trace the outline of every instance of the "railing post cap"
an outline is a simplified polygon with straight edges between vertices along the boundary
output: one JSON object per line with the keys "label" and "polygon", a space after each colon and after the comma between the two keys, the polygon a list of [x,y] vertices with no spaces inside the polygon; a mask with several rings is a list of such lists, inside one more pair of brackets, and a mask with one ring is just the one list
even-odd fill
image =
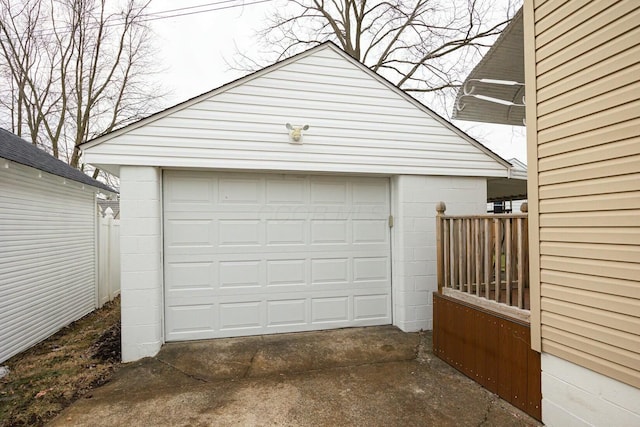
{"label": "railing post cap", "polygon": [[443,215],[446,210],[446,205],[445,203],[441,201],[436,204],[436,209],[437,213]]}
{"label": "railing post cap", "polygon": [[528,212],[528,204],[529,203],[525,202],[521,204],[520,210],[521,212],[526,213]]}

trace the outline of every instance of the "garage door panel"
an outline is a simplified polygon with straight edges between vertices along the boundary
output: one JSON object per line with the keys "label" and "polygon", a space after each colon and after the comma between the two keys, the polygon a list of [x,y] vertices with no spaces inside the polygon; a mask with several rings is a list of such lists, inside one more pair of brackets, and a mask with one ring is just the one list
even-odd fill
{"label": "garage door panel", "polygon": [[311,319],[312,323],[316,324],[342,322],[346,322],[350,320],[349,309],[349,297],[345,296],[341,296],[337,297],[316,297],[311,300]]}
{"label": "garage door panel", "polygon": [[327,284],[331,283],[346,284],[349,282],[350,270],[349,259],[345,257],[346,258],[329,258],[311,259],[311,284]]}
{"label": "garage door panel", "polygon": [[378,243],[389,244],[389,233],[387,220],[373,219],[356,219],[352,221],[352,236],[351,243],[364,245],[374,243]]}
{"label": "garage door panel", "polygon": [[267,275],[265,283],[267,287],[275,287],[277,286],[281,288],[284,286],[299,288],[301,286],[306,286],[308,279],[307,259],[275,259],[266,261],[267,266],[266,271]]}
{"label": "garage door panel", "polygon": [[373,281],[386,282],[389,280],[389,272],[388,259],[385,257],[362,257],[353,259],[353,276],[352,280],[355,282],[369,282]]}
{"label": "garage door panel", "polygon": [[313,219],[310,222],[311,235],[310,244],[312,245],[325,244],[341,244],[345,245],[349,243],[348,233],[349,235],[349,222],[347,219],[337,220]]}
{"label": "garage door panel", "polygon": [[388,294],[382,294],[380,295],[370,295],[354,296],[354,319],[362,320],[369,319],[385,319],[390,309],[390,300]]}
{"label": "garage door panel", "polygon": [[360,206],[364,205],[376,208],[385,208],[388,204],[388,184],[385,180],[373,183],[355,182],[352,188],[353,194],[352,198],[354,206]]}
{"label": "garage door panel", "polygon": [[309,314],[309,301],[306,299],[289,299],[285,300],[267,301],[267,327],[302,325],[309,323],[308,312]]}
{"label": "garage door panel", "polygon": [[257,178],[240,178],[236,177],[232,178],[227,177],[223,177],[218,179],[218,202],[220,205],[233,204],[245,204],[260,205],[264,203],[262,189],[263,183],[261,179]]}
{"label": "garage door panel", "polygon": [[285,205],[303,205],[308,203],[306,188],[307,183],[304,178],[284,179],[270,179],[266,178],[266,192],[265,203],[268,205],[274,205],[278,206]]}
{"label": "garage door panel", "polygon": [[218,328],[215,321],[215,309],[213,304],[209,305],[200,304],[198,305],[185,305],[172,307],[168,307],[166,311],[167,323],[171,325],[171,333],[176,334],[189,334],[194,335],[198,334],[203,335],[209,335],[215,332]]}
{"label": "garage door panel", "polygon": [[219,304],[220,331],[227,331],[237,329],[255,329],[260,330],[264,324],[262,317],[262,305],[261,301],[243,301],[239,302],[227,302]]}
{"label": "garage door panel", "polygon": [[262,288],[261,279],[264,274],[262,271],[263,268],[261,260],[244,260],[240,261],[224,261],[219,263],[218,289],[223,290],[225,289],[233,291],[243,288]]}
{"label": "garage door panel", "polygon": [[266,236],[266,243],[268,246],[287,245],[305,245],[307,242],[307,238],[306,221],[303,219],[293,219],[287,220],[275,219],[273,220],[265,220]]}
{"label": "garage door panel", "polygon": [[338,210],[343,208],[347,203],[347,195],[348,191],[346,182],[328,181],[317,180],[310,183],[310,197],[309,201],[311,206],[329,206],[334,205]]}
{"label": "garage door panel", "polygon": [[209,220],[193,219],[173,219],[168,221],[169,226],[165,235],[165,242],[168,247],[192,247],[201,246],[214,247],[216,240],[213,221]]}
{"label": "garage door panel", "polygon": [[323,329],[327,328],[389,324],[391,320],[389,216],[389,184],[386,178],[346,178],[342,177],[178,172],[165,173],[164,200],[166,340],[197,339]]}
{"label": "garage door panel", "polygon": [[217,221],[218,227],[218,233],[219,239],[217,243],[219,247],[232,246],[258,246],[263,245],[264,239],[264,228],[262,222],[258,219],[226,219]]}
{"label": "garage door panel", "polygon": [[213,290],[214,277],[216,276],[216,265],[212,262],[202,261],[204,262],[196,262],[190,261],[188,262],[177,262],[167,263],[165,273],[167,281],[170,285],[169,290],[178,289],[208,289]]}
{"label": "garage door panel", "polygon": [[215,183],[212,179],[208,178],[189,176],[173,176],[169,173],[165,194],[165,198],[164,202],[166,207],[172,209],[184,209],[188,207],[193,210],[203,210],[208,211],[213,207],[216,193],[215,188]]}

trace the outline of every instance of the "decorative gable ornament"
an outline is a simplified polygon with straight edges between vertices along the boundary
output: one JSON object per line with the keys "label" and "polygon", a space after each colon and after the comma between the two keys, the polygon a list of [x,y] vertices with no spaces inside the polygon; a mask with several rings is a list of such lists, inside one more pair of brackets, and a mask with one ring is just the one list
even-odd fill
{"label": "decorative gable ornament", "polygon": [[286,127],[289,131],[289,135],[290,139],[289,143],[294,144],[302,144],[302,131],[307,131],[310,127],[309,125],[299,126],[292,126],[290,123],[286,123]]}

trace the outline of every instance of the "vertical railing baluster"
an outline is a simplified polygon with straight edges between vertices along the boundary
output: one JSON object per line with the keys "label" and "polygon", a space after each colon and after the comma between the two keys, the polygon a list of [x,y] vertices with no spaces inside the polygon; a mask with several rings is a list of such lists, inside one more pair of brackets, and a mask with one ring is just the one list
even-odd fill
{"label": "vertical railing baluster", "polygon": [[475,285],[476,287],[475,292],[476,296],[480,296],[481,280],[482,257],[481,244],[481,235],[480,222],[479,218],[474,218],[474,237],[475,259]]}
{"label": "vertical railing baluster", "polygon": [[511,292],[512,270],[512,242],[511,238],[512,234],[512,227],[510,218],[504,218],[505,242],[505,293],[505,302],[507,305],[511,305]]}
{"label": "vertical railing baluster", "polygon": [[472,256],[473,252],[472,237],[471,233],[472,223],[471,219],[467,218],[463,221],[465,221],[466,234],[466,255],[465,259],[466,267],[466,280],[467,284],[466,291],[468,293],[472,293]]}
{"label": "vertical railing baluster", "polygon": [[444,224],[443,216],[446,209],[445,203],[441,202],[436,205],[436,252],[437,274],[437,285],[438,293],[442,293],[443,287],[446,287],[444,271],[444,267],[445,263],[444,258]]}
{"label": "vertical railing baluster", "polygon": [[444,261],[443,272],[444,276],[443,280],[445,288],[451,287],[450,274],[451,251],[450,246],[450,240],[451,238],[449,228],[449,220],[444,218],[443,223],[443,263]]}
{"label": "vertical railing baluster", "polygon": [[499,301],[500,294],[501,278],[501,236],[500,238],[501,230],[500,218],[495,218],[494,221],[494,272],[495,276],[494,293],[494,300]]}
{"label": "vertical railing baluster", "polygon": [[460,291],[464,291],[464,279],[465,275],[464,268],[464,252],[465,254],[464,245],[464,240],[463,219],[459,219],[458,222],[458,276],[458,288]]}
{"label": "vertical railing baluster", "polygon": [[490,221],[487,217],[484,220],[484,272],[485,292],[485,296],[488,300],[490,297],[490,289],[491,267],[491,232]]}
{"label": "vertical railing baluster", "polygon": [[527,245],[528,243],[526,210],[523,214],[446,216],[444,203],[439,203],[437,207],[436,230],[437,285],[440,293],[447,288],[480,298],[484,298],[522,309],[529,309],[528,261]]}
{"label": "vertical railing baluster", "polygon": [[518,299],[517,304],[518,308],[524,308],[524,268],[525,262],[524,249],[523,230],[523,226],[524,222],[523,218],[517,218],[517,259],[518,281]]}

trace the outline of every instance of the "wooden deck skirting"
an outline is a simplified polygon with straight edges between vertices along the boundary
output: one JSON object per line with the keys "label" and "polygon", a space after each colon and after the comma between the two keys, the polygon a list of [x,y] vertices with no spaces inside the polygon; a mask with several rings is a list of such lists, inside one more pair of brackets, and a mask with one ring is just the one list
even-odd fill
{"label": "wooden deck skirting", "polygon": [[529,299],[527,217],[525,204],[521,214],[513,214],[454,216],[445,215],[446,206],[441,202],[436,206],[437,262],[438,292],[433,294],[434,326],[433,338],[434,354],[486,388],[537,419],[541,420],[541,379],[540,354],[531,349]]}
{"label": "wooden deck skirting", "polygon": [[434,322],[433,338],[434,354],[461,372],[518,408],[541,421],[541,377],[540,354],[530,348],[530,328],[528,324],[484,309],[476,305],[443,295],[434,293],[433,298]]}
{"label": "wooden deck skirting", "polygon": [[446,205],[441,201],[436,207],[437,267],[438,292],[443,294],[443,289],[449,289],[487,300],[490,300],[523,310],[529,310],[527,204],[522,204],[522,214],[512,214],[464,215],[458,216],[445,215]]}

